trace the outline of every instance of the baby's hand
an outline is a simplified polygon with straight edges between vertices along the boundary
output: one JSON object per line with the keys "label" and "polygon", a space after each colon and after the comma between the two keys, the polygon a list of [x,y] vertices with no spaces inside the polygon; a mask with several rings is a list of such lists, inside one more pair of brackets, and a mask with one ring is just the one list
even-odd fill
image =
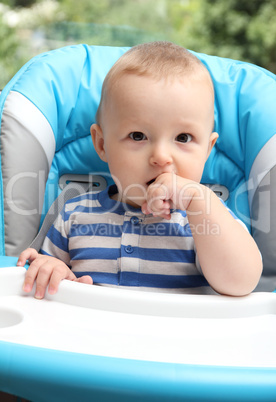
{"label": "baby's hand", "polygon": [[153,183],[149,185],[147,192],[147,200],[142,206],[142,211],[146,214],[152,213],[155,216],[159,216],[166,219],[171,219],[170,209],[172,208],[184,210],[187,210],[193,198],[198,192],[200,184],[176,175],[175,173],[164,173],[159,176],[156,179]]}
{"label": "baby's hand", "polygon": [[89,276],[84,276],[80,278],[76,278],[74,274],[66,264],[57,258],[39,254],[35,249],[29,248],[21,252],[16,266],[24,266],[27,260],[31,264],[26,272],[25,280],[23,286],[23,290],[28,293],[32,290],[35,280],[36,282],[36,288],[35,297],[41,300],[44,296],[48,285],[48,294],[55,294],[58,289],[59,283],[64,279],[90,284],[92,284],[92,278]]}

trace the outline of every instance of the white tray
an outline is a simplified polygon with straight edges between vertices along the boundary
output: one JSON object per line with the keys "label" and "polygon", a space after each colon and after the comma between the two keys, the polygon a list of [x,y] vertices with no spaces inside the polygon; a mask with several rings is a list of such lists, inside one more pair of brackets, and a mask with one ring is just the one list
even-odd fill
{"label": "white tray", "polygon": [[66,281],[62,282],[56,295],[37,300],[31,295],[26,295],[21,291],[25,273],[24,267],[0,268],[0,341],[49,349],[92,355],[157,362],[191,364],[195,365],[276,368],[276,293],[257,293],[239,298],[220,296],[177,295],[146,292],[87,285]]}

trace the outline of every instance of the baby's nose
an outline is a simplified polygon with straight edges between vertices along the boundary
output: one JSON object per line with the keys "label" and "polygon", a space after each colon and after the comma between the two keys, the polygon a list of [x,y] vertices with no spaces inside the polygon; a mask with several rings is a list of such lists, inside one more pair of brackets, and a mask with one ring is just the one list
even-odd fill
{"label": "baby's nose", "polygon": [[152,152],[150,158],[150,164],[155,165],[164,166],[170,164],[172,164],[173,160],[173,158],[169,148],[165,145],[159,145],[153,147]]}

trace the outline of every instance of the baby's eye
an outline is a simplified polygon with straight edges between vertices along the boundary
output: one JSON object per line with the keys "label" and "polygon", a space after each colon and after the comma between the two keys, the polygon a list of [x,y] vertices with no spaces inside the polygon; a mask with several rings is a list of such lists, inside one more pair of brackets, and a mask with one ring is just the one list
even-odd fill
{"label": "baby's eye", "polygon": [[135,141],[141,141],[146,140],[147,136],[146,138],[146,135],[141,132],[131,132],[129,135],[130,138]]}
{"label": "baby's eye", "polygon": [[179,134],[176,138],[176,141],[183,143],[186,143],[191,141],[192,140],[192,136],[190,134],[184,133]]}

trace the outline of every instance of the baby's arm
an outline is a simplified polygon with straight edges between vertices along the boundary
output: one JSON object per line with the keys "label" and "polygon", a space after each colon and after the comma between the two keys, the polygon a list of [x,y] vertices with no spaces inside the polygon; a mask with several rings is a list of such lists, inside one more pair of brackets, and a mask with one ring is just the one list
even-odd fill
{"label": "baby's arm", "polygon": [[64,279],[90,284],[92,284],[92,278],[89,276],[84,276],[80,278],[77,278],[67,265],[59,259],[49,256],[39,254],[35,249],[29,248],[21,252],[16,266],[24,266],[27,261],[29,261],[30,265],[26,273],[23,290],[30,293],[36,280],[36,288],[35,297],[41,300],[44,296],[48,285],[48,294],[55,294],[58,289],[59,283]]}
{"label": "baby's arm", "polygon": [[208,188],[202,185],[171,174],[166,173],[159,176],[156,181],[156,186],[148,189],[148,199],[146,204],[142,207],[144,211],[159,214],[164,217],[170,217],[169,208],[173,207],[186,210],[189,222],[194,239],[202,272],[209,283],[218,293],[237,296],[245,295],[254,290],[260,278],[262,271],[262,261],[260,253],[254,240],[244,227],[234,218],[215,194]]}
{"label": "baby's arm", "polygon": [[[211,286],[219,293],[236,296],[240,296],[248,294],[254,290],[258,283],[262,272],[262,259],[257,246],[253,238],[250,234],[230,213],[215,194],[210,189],[203,187],[204,198],[192,201],[187,212],[197,251],[203,274]],[[203,224],[206,230],[197,234],[197,225]],[[217,230],[209,233],[207,229],[207,224],[211,229],[216,226]],[[200,210],[200,214],[196,213]]]}

